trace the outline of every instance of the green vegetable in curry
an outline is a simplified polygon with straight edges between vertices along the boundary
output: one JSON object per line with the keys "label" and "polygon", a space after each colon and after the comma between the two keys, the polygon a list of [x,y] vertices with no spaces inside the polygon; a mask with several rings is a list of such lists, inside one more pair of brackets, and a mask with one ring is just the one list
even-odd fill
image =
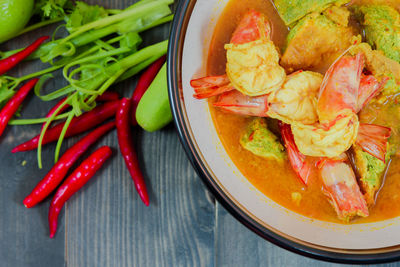
{"label": "green vegetable in curry", "polygon": [[356,7],[355,10],[363,27],[364,27],[366,38],[369,44],[379,50],[383,51],[386,56],[400,63],[400,14],[392,7],[384,5],[366,5],[364,6]]}
{"label": "green vegetable in curry", "polygon": [[[365,152],[359,147],[354,147],[354,155],[355,165],[357,168],[360,184],[362,190],[367,203],[371,205],[375,204],[375,195],[382,185],[383,179],[387,164]],[[387,163],[390,157],[388,152],[386,158],[386,163]]]}
{"label": "green vegetable in curry", "polygon": [[240,143],[242,147],[248,150],[254,154],[265,158],[272,159],[282,162],[286,157],[284,152],[284,148],[277,138],[268,128],[265,119],[259,118],[255,118],[247,127],[245,132],[240,139]]}

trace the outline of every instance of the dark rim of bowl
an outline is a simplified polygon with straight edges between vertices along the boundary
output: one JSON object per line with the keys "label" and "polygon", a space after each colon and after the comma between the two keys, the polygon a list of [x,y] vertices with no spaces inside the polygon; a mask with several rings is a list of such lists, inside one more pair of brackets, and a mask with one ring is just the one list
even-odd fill
{"label": "dark rim of bowl", "polygon": [[170,103],[175,125],[181,142],[188,157],[196,171],[204,183],[217,199],[234,217],[251,230],[260,236],[280,247],[301,255],[330,262],[354,264],[369,264],[390,262],[400,260],[400,247],[398,246],[380,249],[360,250],[340,250],[306,243],[302,241],[285,237],[263,226],[237,205],[224,191],[215,180],[212,173],[203,161],[202,156],[198,150],[197,145],[192,137],[190,127],[187,120],[186,113],[183,103],[184,101],[182,92],[181,75],[182,54],[185,37],[188,24],[193,9],[197,0],[180,0],[177,5],[169,40],[168,59],[167,67],[168,73],[168,82]]}

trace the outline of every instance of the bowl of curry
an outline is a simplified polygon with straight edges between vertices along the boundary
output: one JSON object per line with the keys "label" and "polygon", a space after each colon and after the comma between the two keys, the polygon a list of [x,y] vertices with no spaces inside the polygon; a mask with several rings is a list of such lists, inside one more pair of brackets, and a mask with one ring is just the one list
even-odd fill
{"label": "bowl of curry", "polygon": [[239,221],[264,238],[282,247],[303,255],[328,261],[352,263],[373,263],[400,260],[400,160],[399,156],[400,130],[400,2],[396,0],[289,0],[209,0],[195,1],[183,0],[178,5],[171,33],[168,60],[169,95],[175,123],[183,145],[193,165],[205,183],[218,199]]}

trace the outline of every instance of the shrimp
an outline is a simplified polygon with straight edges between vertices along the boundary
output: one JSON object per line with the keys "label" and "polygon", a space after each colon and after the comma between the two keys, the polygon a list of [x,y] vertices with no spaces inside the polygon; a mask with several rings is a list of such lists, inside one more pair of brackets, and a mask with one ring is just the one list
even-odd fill
{"label": "shrimp", "polygon": [[[306,125],[299,123],[292,124],[292,129],[295,141],[301,153],[308,156],[333,158],[337,157],[349,149],[356,141],[359,129],[359,123],[357,114],[373,97],[377,95],[387,80],[386,79],[380,82],[372,75],[363,75],[364,61],[362,53],[355,56],[344,56],[336,61],[327,72],[322,83],[319,94],[317,109],[319,123],[312,125]],[[366,138],[361,135],[359,138],[359,143],[364,150],[371,151],[371,146],[375,145],[371,142],[370,138],[366,143]],[[376,153],[381,159],[382,149],[381,154]]]}
{"label": "shrimp", "polygon": [[217,95],[235,89],[246,95],[253,96],[264,95],[280,88],[285,80],[286,75],[285,71],[279,64],[280,55],[276,47],[270,39],[271,28],[267,20],[261,13],[251,10],[245,14],[233,34],[229,44],[225,45],[227,59],[226,68],[226,74],[218,76],[210,76],[192,80],[191,85],[195,90],[194,98],[202,99]]}
{"label": "shrimp", "polygon": [[[340,220],[349,221],[356,216],[360,216],[365,217],[369,215],[367,203],[357,183],[355,175],[346,154],[344,153],[336,158],[321,158],[318,165],[319,174],[323,184],[323,191],[334,208]],[[310,158],[304,155],[298,150],[293,138],[290,127],[288,124],[279,123],[281,134],[286,147],[291,165],[297,175],[306,186],[308,184],[310,174],[315,167],[312,163]]]}
{"label": "shrimp", "polygon": [[353,217],[358,216],[367,217],[369,213],[367,205],[356,179],[354,172],[350,165],[347,155],[344,153],[337,158],[333,159],[323,159],[319,165],[319,173],[323,183],[323,188],[324,192],[328,197],[337,214],[339,219],[349,222]]}
{"label": "shrimp", "polygon": [[364,60],[362,54],[358,54],[355,56],[344,56],[340,58],[328,69],[321,86],[318,99],[317,108],[319,123],[312,125],[306,125],[299,123],[292,124],[292,129],[295,141],[298,148],[301,153],[308,156],[335,158],[339,156],[350,148],[355,141],[358,133],[359,123],[357,113],[358,93],[360,85],[362,71],[364,66]]}
{"label": "shrimp", "polygon": [[227,60],[226,69],[226,73],[234,87],[244,94],[251,96],[257,96],[267,94],[279,89],[285,80],[286,75],[285,71],[279,64],[280,57],[279,52],[270,38],[271,29],[269,23],[261,13],[251,10],[243,17],[233,35],[230,43],[225,45]]}
{"label": "shrimp", "polygon": [[356,113],[357,106],[358,92],[360,84],[361,76],[364,65],[364,58],[362,54],[358,54],[355,56],[344,56],[341,58],[329,68],[325,75],[323,83],[320,89],[317,108],[318,115],[320,123],[325,124],[330,124],[335,121],[338,117],[344,113]]}
{"label": "shrimp", "polygon": [[322,81],[322,75],[314,72],[306,71],[300,71],[287,76],[282,88],[268,95],[265,95],[253,97],[245,95],[236,90],[224,93],[219,96],[217,101],[214,105],[227,111],[232,112],[237,114],[254,116],[275,118],[289,124],[297,122],[304,124],[312,124],[318,121],[316,109],[317,103],[317,94]]}
{"label": "shrimp", "polygon": [[269,117],[278,119],[286,123],[290,124],[294,122],[299,122],[303,124],[315,124],[318,120],[318,115],[316,111],[317,103],[317,95],[323,79],[322,75],[318,73],[309,71],[300,71],[287,76],[282,88],[270,94],[268,100],[269,106],[268,113]]}
{"label": "shrimp", "polygon": [[316,125],[292,124],[292,130],[297,147],[301,153],[308,156],[333,158],[338,156],[349,149],[355,141],[358,133],[359,124],[357,115],[353,113],[354,114],[348,114],[336,119],[333,125],[328,127],[318,124]]}

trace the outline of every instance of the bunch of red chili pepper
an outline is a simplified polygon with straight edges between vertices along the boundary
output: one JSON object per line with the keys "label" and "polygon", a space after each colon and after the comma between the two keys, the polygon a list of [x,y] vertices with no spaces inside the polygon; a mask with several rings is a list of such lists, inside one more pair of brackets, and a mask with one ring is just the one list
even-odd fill
{"label": "bunch of red chili pepper", "polygon": [[[165,56],[155,62],[143,73],[133,94],[131,99],[125,98],[120,99],[118,94],[114,92],[106,92],[95,100],[104,103],[72,120],[65,135],[67,137],[74,136],[89,130],[93,130],[67,150],[47,174],[24,200],[24,205],[28,208],[33,207],[47,197],[56,190],[50,205],[48,218],[51,238],[56,234],[58,216],[65,202],[76,192],[88,182],[112,154],[111,148],[107,146],[100,147],[87,158],[64,180],[73,164],[100,138],[110,131],[116,126],[120,150],[138,193],[145,205],[149,206],[149,199],[144,179],[139,166],[131,135],[131,126],[136,125],[135,114],[137,104],[165,62]],[[9,122],[31,90],[37,83],[39,79],[32,79],[22,86],[3,108],[0,112],[0,137]],[[36,50],[48,38],[47,36],[38,39],[31,45],[20,52],[0,61],[0,75],[4,74]],[[61,133],[64,123],[60,123],[48,129],[44,136],[42,145],[56,141]],[[14,148],[13,153],[36,149],[38,146],[40,134],[30,140]],[[50,117],[66,99],[61,99],[48,113],[45,117]],[[115,116],[115,121],[102,123]],[[69,108],[66,104],[62,110]]]}

